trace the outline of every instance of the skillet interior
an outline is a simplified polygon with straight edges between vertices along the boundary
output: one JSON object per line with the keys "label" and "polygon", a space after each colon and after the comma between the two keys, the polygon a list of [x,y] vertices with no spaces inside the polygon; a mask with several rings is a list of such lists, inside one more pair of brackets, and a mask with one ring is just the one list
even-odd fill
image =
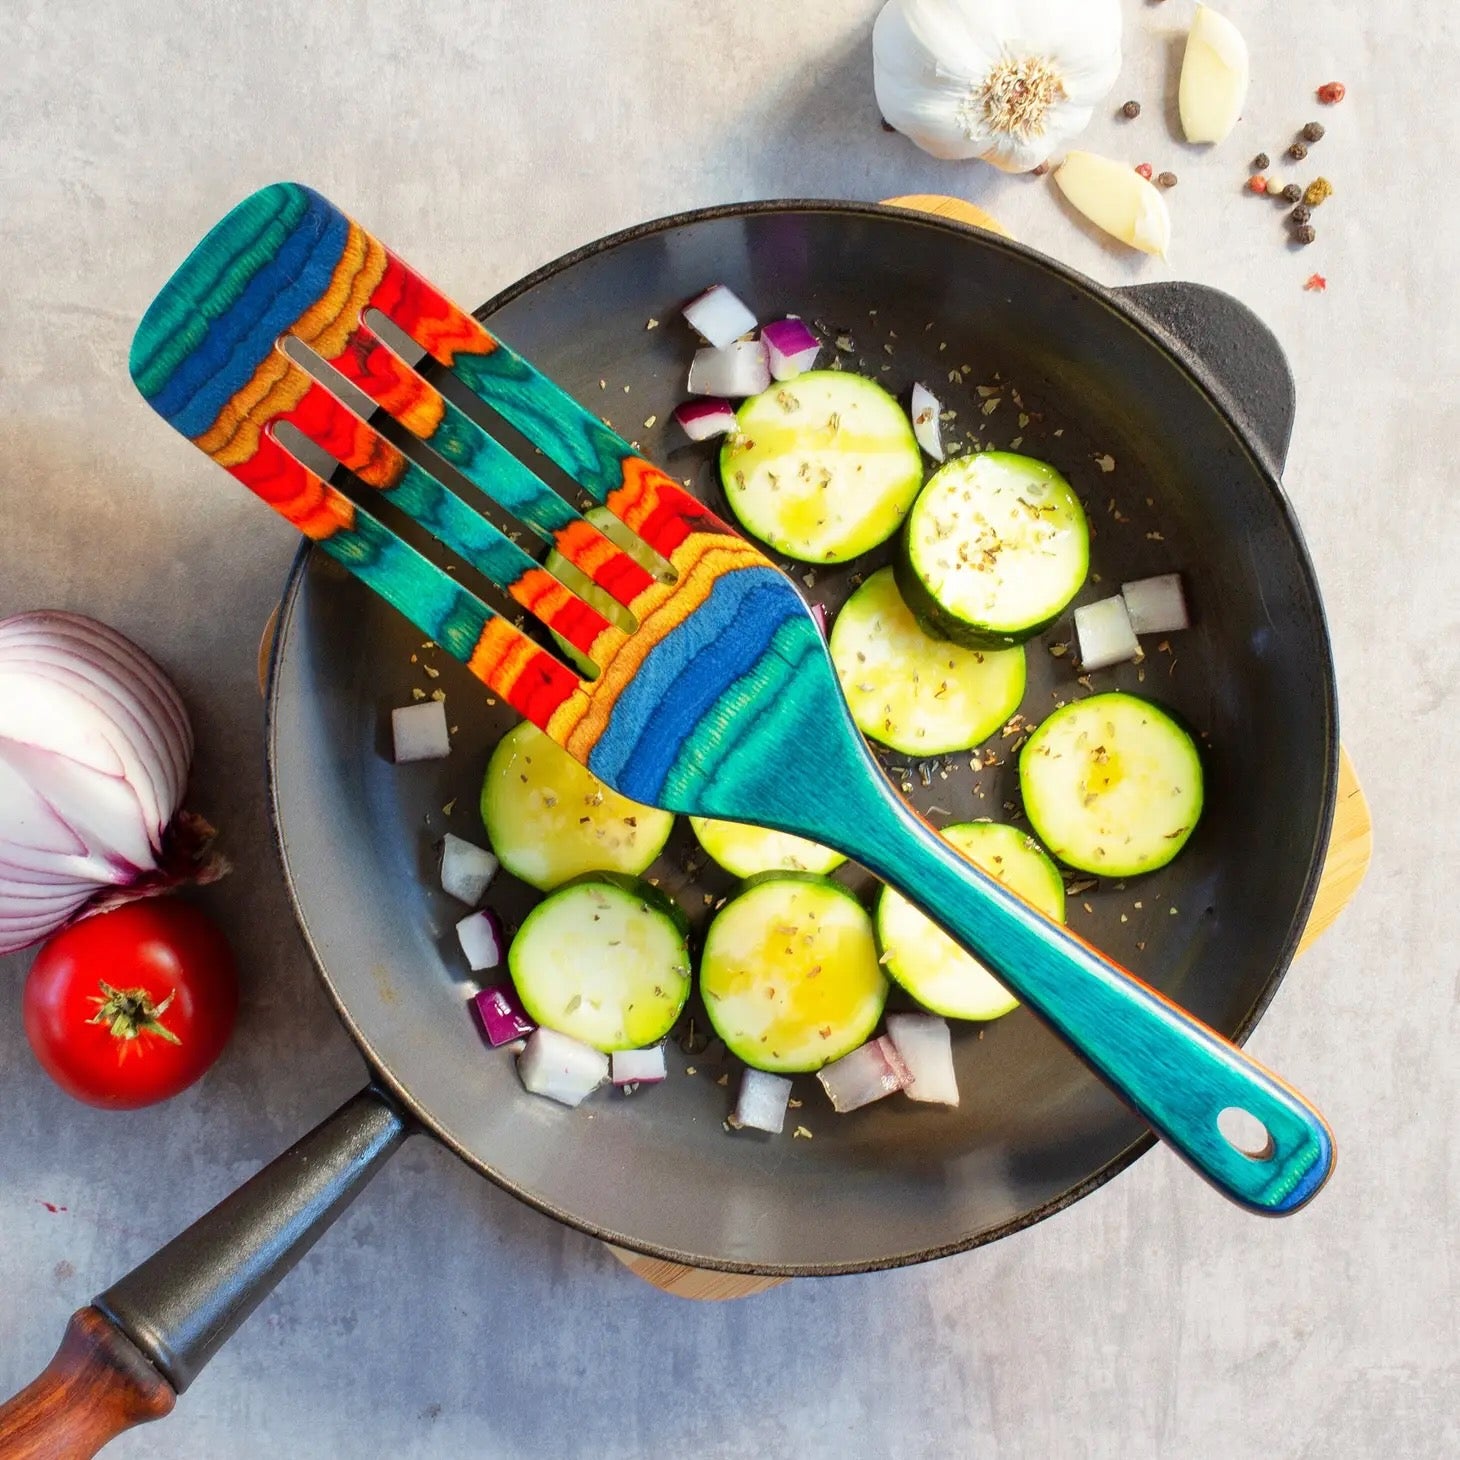
{"label": "skillet interior", "polygon": [[[1282,976],[1310,902],[1329,822],[1337,738],[1329,648],[1312,571],[1279,488],[1201,383],[1201,372],[1159,344],[1101,291],[1018,246],[937,221],[857,206],[786,204],[714,211],[637,229],[554,264],[486,306],[484,317],[566,387],[724,511],[707,450],[681,445],[668,421],[692,345],[676,306],[711,281],[724,280],[767,318],[796,311],[851,336],[867,370],[897,392],[925,379],[960,413],[953,434],[1009,445],[1055,462],[1086,499],[1096,531],[1086,602],[1139,575],[1181,568],[1198,622],[1163,655],[1096,677],[1095,687],[1140,690],[1175,708],[1208,737],[1208,813],[1178,863],[1150,878],[1071,897],[1071,924],[1226,1034],[1244,1037]],[[550,1213],[611,1241],[703,1266],[824,1273],[912,1262],[992,1239],[1050,1213],[1117,1171],[1149,1143],[1143,1126],[1024,1010],[957,1040],[962,1107],[944,1112],[894,1100],[839,1119],[808,1078],[796,1117],[814,1139],[729,1137],[721,1127],[733,1091],[714,1082],[731,1065],[671,1048],[671,1084],[629,1099],[600,1096],[577,1113],[523,1094],[509,1058],[486,1051],[469,1017],[452,924],[460,909],[435,890],[434,844],[446,829],[480,837],[476,795],[490,745],[513,722],[461,668],[421,649],[421,636],[319,554],[304,554],[292,580],[276,656],[269,743],[278,838],[303,929],[345,1020],[390,1081],[431,1128],[494,1180]],[[941,824],[1018,805],[1008,763],[972,772],[964,755],[925,789],[914,765],[912,801]],[[445,689],[456,749],[449,761],[396,769],[389,761],[388,709],[411,700],[411,687]],[[729,880],[683,871],[694,842],[682,826],[655,872],[699,915]],[[1069,660],[1031,645],[1027,715],[1083,693]],[[531,905],[524,889],[500,877],[493,896],[511,924]],[[848,573],[820,571],[808,595],[839,605]],[[996,383],[1001,403],[986,417],[974,387]],[[1067,623],[1040,643],[1068,640]]]}

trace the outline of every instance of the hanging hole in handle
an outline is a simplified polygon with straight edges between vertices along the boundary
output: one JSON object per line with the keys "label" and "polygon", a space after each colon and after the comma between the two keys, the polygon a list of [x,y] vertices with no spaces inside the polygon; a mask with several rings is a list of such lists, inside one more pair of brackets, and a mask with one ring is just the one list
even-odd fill
{"label": "hanging hole in handle", "polygon": [[1220,1133],[1227,1142],[1240,1153],[1254,1161],[1267,1161],[1274,1155],[1275,1147],[1271,1134],[1258,1118],[1240,1107],[1228,1106],[1219,1112],[1216,1123]]}

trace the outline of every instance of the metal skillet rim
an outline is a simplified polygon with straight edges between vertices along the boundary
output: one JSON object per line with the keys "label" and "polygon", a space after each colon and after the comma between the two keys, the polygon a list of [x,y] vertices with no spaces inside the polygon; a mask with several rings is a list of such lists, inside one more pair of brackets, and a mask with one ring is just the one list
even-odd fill
{"label": "metal skillet rim", "polygon": [[[895,217],[1017,255],[1047,274],[1090,295],[1146,337],[1180,369],[1209,400],[1251,458],[1297,550],[1300,568],[1317,610],[1318,626],[1326,648],[1322,679],[1327,755],[1323,769],[1324,803],[1301,894],[1286,937],[1268,981],[1230,1038],[1244,1045],[1291,967],[1321,879],[1336,803],[1339,748],[1336,678],[1325,611],[1311,557],[1291,502],[1263,446],[1224,386],[1177,337],[1113,290],[1015,240],[936,215],[882,204],[826,199],[782,199],[722,205],[667,215],[611,233],[549,261],[491,297],[473,312],[482,321],[550,277],[629,241],[697,223],[778,213],[823,213]],[[1147,1132],[1085,1180],[1015,1220],[953,1242],[862,1261],[815,1264],[752,1263],[683,1252],[611,1230],[559,1208],[503,1176],[454,1139],[391,1071],[353,1019],[319,952],[297,894],[279,818],[276,748],[278,667],[313,547],[305,540],[295,555],[286,583],[270,657],[265,717],[269,818],[290,904],[310,957],[341,1020],[371,1069],[419,1126],[498,1187],[551,1218],[600,1241],[655,1259],[710,1271],[781,1278],[849,1275],[916,1265],[980,1247],[1022,1231],[1062,1211],[1115,1177],[1157,1144],[1155,1133]]]}

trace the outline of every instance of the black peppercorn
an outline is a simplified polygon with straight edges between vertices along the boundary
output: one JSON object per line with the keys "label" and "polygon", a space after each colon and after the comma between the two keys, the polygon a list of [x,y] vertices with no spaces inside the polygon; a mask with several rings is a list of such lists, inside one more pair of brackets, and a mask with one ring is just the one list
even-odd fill
{"label": "black peppercorn", "polygon": [[1294,142],[1287,150],[1287,154],[1290,158],[1300,161],[1304,159],[1308,154],[1308,148],[1303,142]]}
{"label": "black peppercorn", "polygon": [[885,132],[892,133],[896,131],[896,128],[884,118],[879,118],[881,129]]}
{"label": "black peppercorn", "polygon": [[1170,171],[1163,171],[1157,176],[1156,181],[1158,185],[1164,188],[1170,188],[1176,186],[1178,180],[1176,174]]}
{"label": "black peppercorn", "polygon": [[1309,143],[1315,143],[1323,138],[1325,131],[1324,127],[1316,122],[1310,122],[1302,128],[1301,136]]}
{"label": "black peppercorn", "polygon": [[1311,220],[1311,209],[1305,205],[1299,205],[1293,209],[1290,215],[1290,221],[1295,225],[1305,225]]}
{"label": "black peppercorn", "polygon": [[1282,190],[1280,195],[1285,202],[1297,204],[1302,196],[1302,188],[1296,184],[1288,184]]}
{"label": "black peppercorn", "polygon": [[1270,157],[1264,152],[1260,152],[1253,160],[1252,167],[1253,171],[1259,173],[1264,171],[1270,164]]}
{"label": "black peppercorn", "polygon": [[1295,238],[1301,244],[1306,245],[1316,241],[1316,229],[1310,224],[1304,224],[1295,230]]}
{"label": "black peppercorn", "polygon": [[1141,111],[1141,107],[1139,102],[1133,99],[1125,102],[1121,109],[1122,115],[1128,119],[1133,119],[1139,116]]}

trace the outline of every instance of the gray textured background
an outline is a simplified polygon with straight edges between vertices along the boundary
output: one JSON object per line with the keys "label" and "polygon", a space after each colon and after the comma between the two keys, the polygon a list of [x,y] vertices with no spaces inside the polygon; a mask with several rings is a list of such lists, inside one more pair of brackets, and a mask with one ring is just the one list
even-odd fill
{"label": "gray textured background", "polygon": [[[306,966],[267,842],[254,647],[294,547],[291,535],[143,408],[124,373],[133,322],[187,245],[252,186],[293,175],[339,199],[454,295],[473,303],[553,255],[624,224],[689,206],[764,196],[954,191],[989,205],[1026,240],[1110,283],[1179,275],[1230,289],[1262,313],[1291,353],[1301,403],[1288,480],[1329,595],[1348,743],[1375,806],[1379,852],[1360,901],[1285,985],[1252,1046],[1320,1102],[1341,1139],[1338,1174],[1314,1208],[1281,1224],[1239,1215],[1160,1151],[1065,1215],[994,1247],[917,1271],[789,1286],[744,1304],[696,1306],[649,1291],[592,1243],[525,1210],[431,1145],[415,1141],[215,1362],[169,1420],[122,1439],[117,1456],[628,1456],[1435,1457],[1460,1454],[1458,1009],[1453,692],[1460,674],[1453,236],[1460,20],[1420,0],[1283,7],[1227,0],[1255,55],[1248,118],[1225,146],[1203,156],[1173,140],[1163,113],[1189,0],[1127,1],[1126,64],[1115,95],[1146,102],[1139,123],[1096,119],[1088,144],[1178,171],[1170,268],[1105,246],[1062,209],[1048,183],[933,162],[878,129],[867,59],[873,0],[537,0],[508,3],[0,2],[0,613],[45,604],[90,611],[137,637],[174,671],[198,721],[197,803],[223,826],[239,870],[214,901],[247,964],[242,1025],[216,1072],[176,1102],[122,1119],[75,1106],[38,1074],[14,1018],[0,1019],[0,1393],[42,1366],[69,1312],[241,1180],[357,1087],[362,1067]],[[1239,192],[1247,158],[1311,117],[1311,87],[1335,76],[1351,86],[1320,153],[1339,194],[1318,216],[1320,244],[1290,255],[1273,209]],[[25,958],[0,961],[12,1012]],[[1300,288],[1315,267],[1331,280],[1325,296]]]}

